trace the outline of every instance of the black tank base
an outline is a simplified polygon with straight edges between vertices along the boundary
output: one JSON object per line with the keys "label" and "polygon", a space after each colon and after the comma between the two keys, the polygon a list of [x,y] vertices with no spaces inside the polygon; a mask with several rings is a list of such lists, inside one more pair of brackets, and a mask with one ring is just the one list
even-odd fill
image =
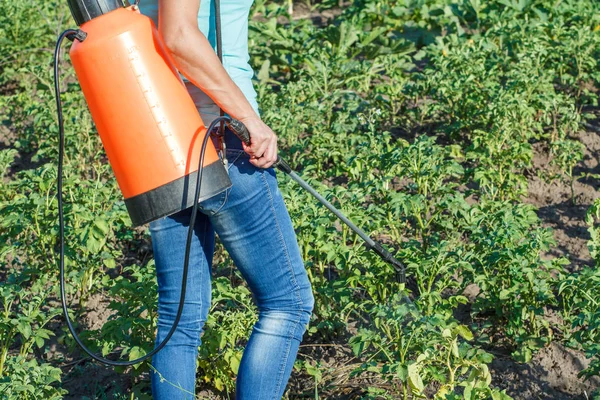
{"label": "black tank base", "polygon": [[[125,204],[134,226],[139,226],[186,209],[192,206],[195,196],[197,176],[198,172],[196,171],[157,188],[125,200]],[[226,170],[220,160],[204,167],[201,184],[200,201],[208,199],[231,187],[232,185]]]}

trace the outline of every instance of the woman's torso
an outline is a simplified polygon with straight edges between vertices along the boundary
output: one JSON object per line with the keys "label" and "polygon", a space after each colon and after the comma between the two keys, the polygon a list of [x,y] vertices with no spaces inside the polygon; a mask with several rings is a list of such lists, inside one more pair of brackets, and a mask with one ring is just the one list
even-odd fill
{"label": "woman's torso", "polygon": [[[223,57],[223,66],[231,78],[241,90],[254,109],[258,114],[258,105],[256,99],[256,93],[252,84],[253,71],[249,63],[248,42],[248,23],[249,13],[253,0],[221,0],[220,4]],[[186,86],[196,105],[205,124],[209,125],[219,114],[219,108],[208,96],[190,82],[184,79]],[[202,0],[198,16],[198,27],[207,38],[212,46],[216,51],[216,34],[214,14],[214,0]],[[158,0],[141,0],[139,5],[141,13],[148,16],[158,25]]]}

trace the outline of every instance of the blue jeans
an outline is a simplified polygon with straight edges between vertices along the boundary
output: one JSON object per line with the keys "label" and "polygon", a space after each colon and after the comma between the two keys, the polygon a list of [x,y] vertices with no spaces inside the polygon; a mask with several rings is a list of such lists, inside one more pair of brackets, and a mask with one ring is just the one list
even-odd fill
{"label": "blue jeans", "polygon": [[[253,329],[241,361],[236,382],[236,399],[280,400],[285,390],[299,347],[313,308],[313,296],[291,221],[278,187],[274,170],[256,168],[251,164],[238,139],[231,132],[226,131],[228,170],[233,186],[224,192],[200,203],[191,250],[184,309],[177,329],[167,345],[152,358],[151,380],[153,397],[157,400],[192,399],[195,391],[196,361],[203,327],[211,302],[211,267],[216,233],[248,284],[259,311],[259,318]],[[156,266],[159,296],[157,344],[161,342],[171,327],[177,312],[181,288],[184,251],[191,209],[151,222],[150,229]]]}

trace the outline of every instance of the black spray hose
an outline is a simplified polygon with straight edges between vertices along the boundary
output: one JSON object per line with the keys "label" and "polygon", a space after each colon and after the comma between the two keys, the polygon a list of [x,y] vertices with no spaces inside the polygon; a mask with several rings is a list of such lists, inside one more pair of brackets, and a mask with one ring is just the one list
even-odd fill
{"label": "black spray hose", "polygon": [[[362,230],[353,223],[343,214],[292,170],[285,160],[278,156],[277,160],[274,166],[287,174],[303,188],[306,190],[343,222],[365,242],[367,248],[372,250],[395,269],[397,276],[398,283],[406,283],[406,276],[404,264],[395,258],[379,243],[375,241]],[[248,130],[240,121],[234,120],[228,122],[228,126],[246,145],[250,145],[250,138]]]}
{"label": "black spray hose", "polygon": [[170,330],[164,340],[149,353],[139,358],[128,361],[114,361],[97,355],[87,348],[77,334],[70,320],[67,307],[65,290],[64,235],[64,222],[62,192],[63,180],[64,140],[64,125],[60,95],[59,73],[60,53],[61,45],[65,37],[74,40],[84,41],[86,37],[86,32],[70,29],[63,32],[58,39],[54,54],[54,77],[59,130],[59,154],[57,188],[60,240],[60,288],[63,311],[67,325],[74,339],[83,350],[95,360],[110,366],[128,366],[140,363],[151,357],[163,348],[173,335],[178,325],[184,305],[191,244],[198,207],[206,147],[212,131],[217,124],[231,119],[227,117],[219,117],[211,123],[205,136],[202,145],[197,177],[195,194],[187,237],[183,269],[182,286],[179,306],[175,320]]}

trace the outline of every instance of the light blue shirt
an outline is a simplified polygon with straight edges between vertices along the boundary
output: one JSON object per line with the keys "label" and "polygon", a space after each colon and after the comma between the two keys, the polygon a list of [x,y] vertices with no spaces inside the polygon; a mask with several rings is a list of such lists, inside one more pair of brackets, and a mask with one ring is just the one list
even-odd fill
{"label": "light blue shirt", "polygon": [[[241,90],[253,108],[258,113],[257,95],[252,83],[253,71],[249,63],[248,40],[248,24],[249,12],[254,0],[220,0],[223,59],[223,66],[233,81]],[[190,82],[184,79],[185,84],[199,111],[205,125],[209,125],[219,114],[219,108],[208,96]],[[198,16],[198,25],[200,30],[207,38],[216,52],[216,33],[214,15],[214,0],[201,0]],[[158,0],[142,0],[139,5],[141,13],[152,18],[158,27]]]}

